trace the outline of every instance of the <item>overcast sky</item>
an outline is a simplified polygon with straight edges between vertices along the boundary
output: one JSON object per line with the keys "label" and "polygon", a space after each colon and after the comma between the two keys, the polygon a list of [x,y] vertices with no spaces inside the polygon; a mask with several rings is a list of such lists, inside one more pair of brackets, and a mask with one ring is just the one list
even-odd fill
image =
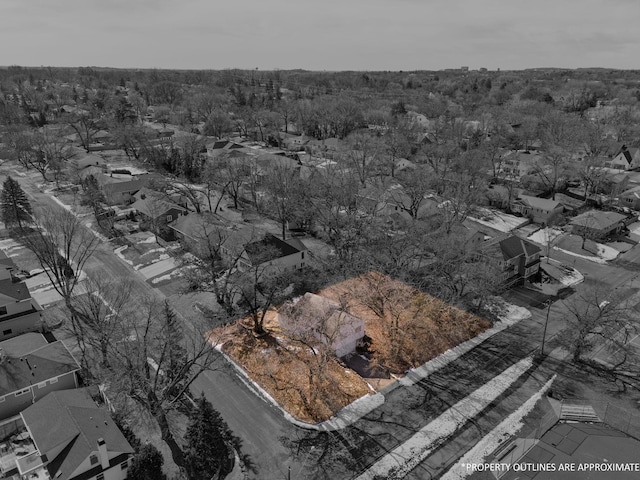
{"label": "overcast sky", "polygon": [[458,67],[516,69],[535,67],[599,67],[640,69],[640,0],[226,0],[0,0],[0,65],[51,66],[93,66],[159,68],[217,69],[234,68],[336,70],[433,70]]}

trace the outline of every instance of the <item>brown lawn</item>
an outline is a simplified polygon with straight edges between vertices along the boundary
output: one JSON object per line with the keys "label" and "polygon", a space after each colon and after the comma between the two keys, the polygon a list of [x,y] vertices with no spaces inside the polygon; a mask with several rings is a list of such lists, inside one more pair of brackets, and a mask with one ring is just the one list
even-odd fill
{"label": "brown lawn", "polygon": [[242,366],[249,376],[265,390],[289,413],[300,420],[314,423],[326,420],[346,405],[371,392],[366,383],[354,372],[341,365],[337,359],[320,355],[314,355],[308,347],[288,339],[279,328],[275,310],[271,310],[266,314],[265,327],[269,333],[257,338],[252,331],[246,318],[231,325],[215,331],[213,335],[224,335],[223,350]]}
{"label": "brown lawn", "polygon": [[[447,304],[404,283],[376,272],[371,272],[328,287],[317,293],[340,304],[348,312],[364,321],[366,335],[371,339],[369,350],[373,362],[401,375],[408,369],[422,364],[449,349],[479,334],[491,325],[488,321]],[[242,366],[249,376],[273,397],[290,414],[303,421],[318,422],[328,419],[340,409],[371,391],[366,382],[351,370],[346,368],[335,358],[312,351],[309,347],[288,337],[278,324],[276,310],[272,309],[266,314],[265,327],[268,333],[260,338],[252,333],[250,319],[244,319],[211,332],[212,341],[223,344],[223,350]]]}
{"label": "brown lawn", "polygon": [[441,301],[402,282],[376,272],[370,272],[322,289],[318,294],[329,298],[343,305],[348,312],[364,321],[366,335],[371,338],[371,344],[369,348],[373,361],[389,369],[396,374],[401,374],[410,368],[417,367],[451,348],[479,334],[491,325],[488,321]]}

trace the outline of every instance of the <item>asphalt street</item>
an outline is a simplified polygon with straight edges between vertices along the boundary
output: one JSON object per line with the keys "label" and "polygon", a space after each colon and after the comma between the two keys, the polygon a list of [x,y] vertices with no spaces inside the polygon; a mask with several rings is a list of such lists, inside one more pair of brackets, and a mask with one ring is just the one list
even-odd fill
{"label": "asphalt street", "polygon": [[[242,444],[242,452],[253,467],[249,472],[249,478],[264,479],[329,478],[318,472],[333,472],[331,478],[349,478],[350,462],[355,462],[354,469],[361,469],[381,455],[391,450],[440,411],[466,394],[487,376],[504,368],[541,342],[547,312],[546,308],[531,308],[532,318],[521,322],[516,337],[510,331],[493,340],[485,342],[480,348],[431,378],[428,385],[422,384],[407,388],[401,387],[389,394],[384,405],[351,427],[330,435],[306,431],[290,424],[279,410],[259,396],[222,360],[218,363],[219,369],[207,372],[200,376],[193,385],[193,394],[204,393],[213,406],[220,412]],[[640,287],[640,247],[636,246],[611,264],[601,265],[557,251],[553,253],[553,258],[576,268],[585,275],[585,282],[575,287],[578,291],[596,282],[601,282],[610,287]],[[147,283],[143,277],[113,253],[113,245],[104,242],[86,264],[85,271],[90,277],[119,281],[131,280],[133,297],[139,302],[148,297],[163,299],[165,295]],[[557,301],[550,307],[547,337],[551,349],[554,337],[565,325],[566,311],[562,301]],[[36,190],[37,177],[16,177],[37,203],[62,208],[47,195]],[[318,443],[325,442],[326,449],[291,448],[295,441],[314,438]],[[318,468],[321,461],[329,463],[324,471]],[[478,367],[483,367],[483,375],[478,375]],[[456,383],[451,380],[455,375]]]}

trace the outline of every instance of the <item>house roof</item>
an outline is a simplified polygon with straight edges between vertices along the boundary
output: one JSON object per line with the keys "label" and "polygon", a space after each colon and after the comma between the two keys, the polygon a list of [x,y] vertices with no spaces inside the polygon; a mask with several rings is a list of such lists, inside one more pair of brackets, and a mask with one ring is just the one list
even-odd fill
{"label": "house roof", "polygon": [[15,282],[11,279],[5,279],[0,281],[0,295],[2,295],[18,301],[24,300],[32,297],[24,281]]}
{"label": "house roof", "polygon": [[507,238],[499,242],[501,250],[506,260],[511,259],[523,254],[526,256],[530,256],[541,251],[539,247],[532,243],[514,235],[512,235]]}
{"label": "house roof", "polygon": [[97,441],[103,439],[109,452],[126,453],[134,453],[133,449],[112,419],[106,409],[98,408],[85,389],[53,391],[36,403],[24,410],[21,415],[29,430],[39,452],[43,455],[60,446],[65,446],[56,458],[50,458],[47,467],[52,478],[59,480],[68,480],[78,467],[93,453],[97,451]]}
{"label": "house roof", "polygon": [[0,397],[41,382],[79,369],[79,365],[66,347],[60,340],[49,344],[41,334],[30,333],[0,342],[0,348],[2,352],[0,356]]}
{"label": "house roof", "polygon": [[579,215],[571,219],[570,223],[573,225],[585,227],[590,229],[601,230],[605,230],[611,228],[625,219],[626,219],[626,216],[615,212],[594,210],[590,210]]}
{"label": "house roof", "polygon": [[222,218],[214,214],[207,212],[200,214],[194,213],[181,216],[170,225],[171,228],[184,235],[196,239],[202,237],[206,232],[209,233],[213,232],[216,227],[222,227],[226,228],[227,224]]}
{"label": "house roof", "polygon": [[152,218],[156,218],[165,214],[174,208],[183,212],[187,212],[186,209],[167,200],[160,194],[155,194],[150,190],[145,194],[144,198],[141,198],[132,204],[130,208],[134,209],[138,212],[142,213],[148,217]]}
{"label": "house roof", "polygon": [[284,241],[271,234],[267,233],[261,240],[256,241],[246,244],[244,248],[252,263],[256,265],[279,258],[281,258],[306,250],[304,244],[297,239],[292,239]]}
{"label": "house roof", "polygon": [[620,196],[627,197],[631,197],[640,198],[640,186],[636,186],[621,193]]}
{"label": "house roof", "polygon": [[137,179],[133,179],[135,180],[116,181],[112,183],[106,183],[103,188],[106,193],[116,193],[131,192],[133,193],[139,190],[144,184],[141,180]]}
{"label": "house roof", "polygon": [[81,169],[91,166],[97,166],[106,164],[105,160],[101,157],[97,155],[89,153],[82,153],[84,154],[80,157],[72,159],[70,162],[78,168]]}
{"label": "house roof", "polygon": [[91,165],[82,169],[79,173],[80,178],[84,180],[91,175],[93,175],[97,182],[100,184],[100,180],[104,175],[104,170],[99,166]]}
{"label": "house roof", "polygon": [[3,265],[9,268],[17,268],[16,264],[13,261],[3,250],[0,250],[0,265]]}
{"label": "house roof", "polygon": [[562,206],[561,203],[555,200],[547,199],[531,196],[524,195],[520,195],[516,201],[519,201],[533,208],[537,208],[545,211],[550,212],[557,208]]}
{"label": "house roof", "polygon": [[307,331],[319,331],[330,340],[336,340],[342,329],[347,326],[351,327],[365,324],[362,320],[352,315],[341,308],[339,304],[328,298],[308,292],[296,301],[285,304],[279,310],[279,320],[284,328],[294,332],[303,333]]}
{"label": "house roof", "polygon": [[484,243],[481,248],[484,253],[493,256],[499,256],[501,255],[504,260],[510,260],[518,257],[522,255],[529,256],[541,252],[540,248],[534,244],[526,240],[514,235],[510,235],[505,237],[498,237]]}

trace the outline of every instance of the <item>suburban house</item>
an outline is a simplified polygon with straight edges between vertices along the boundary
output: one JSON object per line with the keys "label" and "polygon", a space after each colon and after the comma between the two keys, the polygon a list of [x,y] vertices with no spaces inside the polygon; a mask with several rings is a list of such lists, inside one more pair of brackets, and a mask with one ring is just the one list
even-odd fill
{"label": "suburban house", "polygon": [[481,247],[482,254],[491,258],[498,262],[502,272],[502,280],[505,285],[509,285],[521,284],[528,280],[530,280],[538,274],[540,265],[540,257],[541,249],[531,242],[514,235],[510,235],[507,237],[498,237],[487,242]]}
{"label": "suburban house", "polygon": [[611,235],[619,232],[625,227],[627,218],[625,215],[614,212],[595,210],[590,210],[579,215],[571,219],[572,233],[594,240],[603,239]]}
{"label": "suburban house", "polygon": [[174,231],[175,237],[187,248],[196,255],[203,257],[211,254],[211,249],[208,244],[216,248],[222,243],[231,232],[227,221],[216,215],[209,212],[199,214],[195,213],[188,215],[183,215],[179,217],[168,226]]}
{"label": "suburban house", "polygon": [[621,206],[636,210],[640,209],[640,186],[635,186],[619,194],[617,197],[618,204]]}
{"label": "suburban house", "polygon": [[616,149],[616,152],[610,160],[605,161],[605,166],[611,168],[619,170],[629,170],[640,167],[640,148],[629,148],[625,145],[622,145]]}
{"label": "suburban house", "polygon": [[101,185],[103,193],[108,204],[113,205],[129,204],[132,202],[133,196],[143,185],[142,181],[137,179],[124,179],[105,176],[101,178],[97,178],[99,184]]}
{"label": "suburban house", "polygon": [[216,140],[212,142],[207,142],[206,145],[207,152],[207,156],[211,158],[216,158],[221,155],[228,152],[229,150],[244,149],[248,148],[245,145],[226,139],[224,140]]}
{"label": "suburban house", "polygon": [[42,326],[41,315],[42,317],[42,308],[35,299],[32,298],[27,286],[24,281],[19,281],[10,274],[13,268],[4,264],[0,271],[0,340],[4,340],[27,332],[39,331]]}
{"label": "suburban house", "polygon": [[534,223],[547,224],[564,211],[563,205],[559,202],[555,200],[541,198],[532,196],[521,195],[511,202],[511,209],[531,219]]}
{"label": "suburban house", "polygon": [[299,239],[293,238],[283,240],[269,233],[264,233],[250,227],[242,227],[231,232],[225,239],[220,248],[221,256],[227,261],[233,264],[241,272],[246,271],[253,267],[263,267],[266,271],[273,272],[299,269],[305,266],[306,260],[307,248]]}
{"label": "suburban house", "polygon": [[85,389],[54,391],[25,410],[20,414],[27,430],[29,438],[35,447],[35,451],[16,460],[19,472],[23,475],[36,472],[47,473],[52,480],[125,480],[134,451],[105,408],[99,408]]}
{"label": "suburban house", "polygon": [[176,204],[171,201],[163,194],[142,187],[133,197],[137,200],[131,204],[130,208],[135,210],[146,222],[152,223],[157,226],[164,226],[183,215],[188,215],[188,210],[184,207]]}
{"label": "suburban house", "polygon": [[157,174],[151,173],[134,176],[129,174],[114,173],[95,176],[108,204],[113,205],[127,205],[132,203],[136,200],[134,195],[144,187],[149,186],[152,182],[162,181],[163,177]]}
{"label": "suburban house", "polygon": [[277,317],[281,328],[294,337],[306,338],[310,335],[331,348],[337,357],[342,357],[354,352],[357,344],[364,337],[364,321],[348,313],[337,303],[327,298],[311,293],[305,293],[302,297],[286,303],[279,308]]}
{"label": "suburban house", "polygon": [[541,162],[542,158],[540,154],[517,151],[511,151],[504,155],[501,171],[505,177],[509,179],[518,180],[534,171]]}
{"label": "suburban house", "polygon": [[106,171],[107,167],[106,161],[101,157],[94,154],[88,153],[78,157],[69,159],[69,165],[73,168],[77,170],[83,170],[88,167],[92,166],[99,167],[102,172]]}
{"label": "suburban house", "polygon": [[0,342],[0,420],[17,415],[26,408],[41,399],[50,392],[58,390],[73,389],[78,387],[78,374],[80,367],[67,348],[61,341],[48,342],[42,334],[36,333],[27,333],[22,335]]}

